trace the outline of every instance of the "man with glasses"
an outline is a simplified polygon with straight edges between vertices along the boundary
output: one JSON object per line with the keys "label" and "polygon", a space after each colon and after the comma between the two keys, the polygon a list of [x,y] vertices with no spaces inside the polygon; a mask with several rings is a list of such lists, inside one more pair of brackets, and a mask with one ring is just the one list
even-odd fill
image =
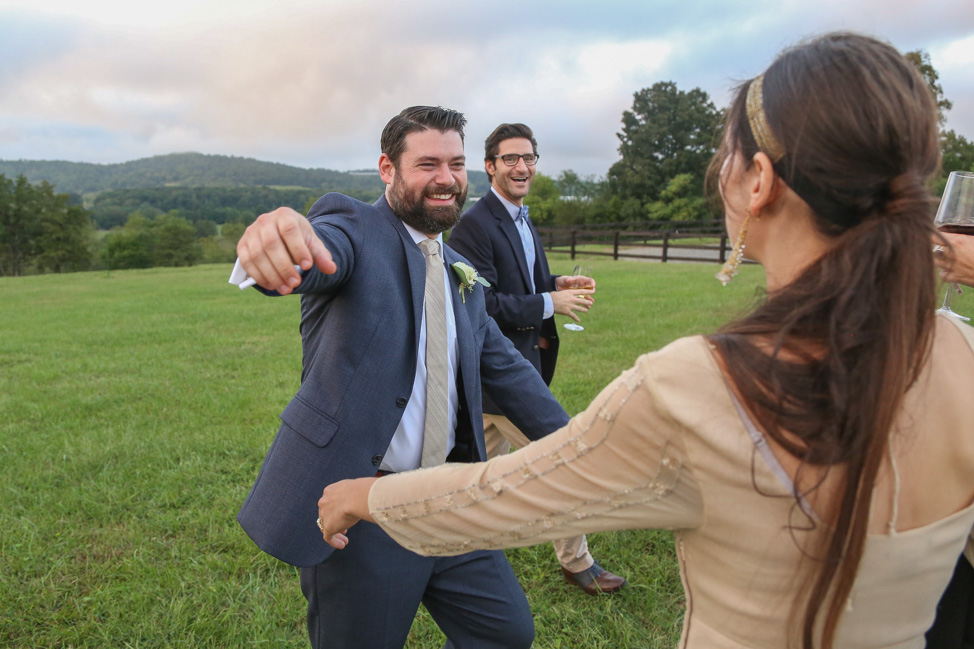
{"label": "man with glasses", "polygon": [[[476,269],[491,285],[485,289],[486,310],[521,354],[532,363],[547,385],[552,381],[559,343],[553,316],[556,312],[579,321],[576,311],[589,311],[595,289],[594,279],[580,276],[552,276],[537,232],[528,217],[528,207],[523,204],[533,179],[538,158],[537,143],[530,128],[523,124],[500,124],[485,141],[485,169],[491,181],[491,189],[464,214],[449,236],[449,245],[472,262]],[[589,554],[586,538],[581,537],[553,542],[565,579],[593,595],[618,591],[626,583],[625,579],[601,568]],[[483,402],[485,438],[488,457],[493,457],[530,442],[485,393]]]}

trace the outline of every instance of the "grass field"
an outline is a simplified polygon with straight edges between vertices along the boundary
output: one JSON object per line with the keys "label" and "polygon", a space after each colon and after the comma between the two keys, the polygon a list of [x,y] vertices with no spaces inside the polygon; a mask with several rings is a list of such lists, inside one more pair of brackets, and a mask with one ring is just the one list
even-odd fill
{"label": "grass field", "polygon": [[[233,519],[251,484],[278,425],[278,415],[297,388],[300,374],[299,306],[296,298],[271,299],[227,285],[230,265],[0,279],[0,531],[0,647],[306,647],[304,607],[295,569],[259,553]],[[682,335],[708,331],[748,308],[763,277],[760,267],[746,266],[733,284],[722,289],[713,277],[716,266],[612,261],[592,259],[599,290],[595,309],[583,317],[585,332],[564,332],[554,391],[569,412],[576,412],[640,353],[657,348]],[[590,536],[593,553],[605,566],[628,577],[631,585],[617,596],[592,598],[562,582],[550,545],[509,552],[535,613],[538,647],[670,647],[678,636],[682,615],[682,595],[669,532],[627,532]],[[422,610],[410,635],[409,648],[439,648],[443,638]],[[553,271],[567,273],[574,263],[565,256],[552,255]],[[965,294],[955,307],[974,314],[974,302]]]}

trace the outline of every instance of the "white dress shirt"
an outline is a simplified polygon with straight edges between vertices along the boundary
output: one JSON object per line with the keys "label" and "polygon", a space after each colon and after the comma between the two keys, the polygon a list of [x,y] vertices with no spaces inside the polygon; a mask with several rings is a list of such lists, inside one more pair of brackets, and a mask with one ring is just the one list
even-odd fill
{"label": "white dress shirt", "polygon": [[[533,294],[535,290],[534,275],[534,268],[536,260],[536,253],[533,238],[529,224],[523,221],[519,222],[518,218],[520,207],[504,197],[491,186],[490,190],[497,197],[513,219],[520,236],[528,267],[530,283],[529,288]],[[542,293],[544,304],[542,319],[547,319],[554,315],[553,302],[549,292]]]}
{"label": "white dress shirt", "polygon": [[[419,468],[421,464],[426,410],[426,380],[427,376],[425,359],[426,337],[425,303],[419,339],[415,376],[411,394],[401,420],[379,467],[383,471],[401,472]],[[447,317],[447,340],[449,372],[452,380],[448,380],[449,418],[447,453],[455,446],[458,401],[457,378],[458,354],[456,324],[452,304],[452,292],[448,269],[444,258],[443,269],[445,276],[444,288]],[[407,230],[416,244],[429,237],[404,223]],[[443,243],[441,234],[437,238],[443,259]]]}

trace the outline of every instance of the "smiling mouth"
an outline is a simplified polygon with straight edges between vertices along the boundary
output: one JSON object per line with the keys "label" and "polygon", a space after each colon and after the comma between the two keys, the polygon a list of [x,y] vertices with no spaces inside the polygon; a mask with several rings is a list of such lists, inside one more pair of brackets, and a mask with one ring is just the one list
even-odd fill
{"label": "smiling mouth", "polygon": [[436,200],[450,200],[454,198],[456,194],[448,193],[446,194],[427,194],[427,197]]}

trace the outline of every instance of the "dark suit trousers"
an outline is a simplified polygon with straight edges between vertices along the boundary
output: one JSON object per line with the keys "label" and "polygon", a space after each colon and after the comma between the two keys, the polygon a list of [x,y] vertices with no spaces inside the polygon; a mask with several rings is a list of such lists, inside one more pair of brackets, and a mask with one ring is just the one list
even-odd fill
{"label": "dark suit trousers", "polygon": [[531,647],[534,635],[534,626],[527,600],[505,556],[499,551],[477,551],[454,557],[423,557],[400,547],[377,525],[361,522],[349,530],[349,544],[345,549],[335,551],[322,564],[301,569],[301,586],[308,603],[308,631],[313,649],[402,649],[419,605],[423,603],[448,640],[445,646],[460,649],[500,648],[509,649]]}

